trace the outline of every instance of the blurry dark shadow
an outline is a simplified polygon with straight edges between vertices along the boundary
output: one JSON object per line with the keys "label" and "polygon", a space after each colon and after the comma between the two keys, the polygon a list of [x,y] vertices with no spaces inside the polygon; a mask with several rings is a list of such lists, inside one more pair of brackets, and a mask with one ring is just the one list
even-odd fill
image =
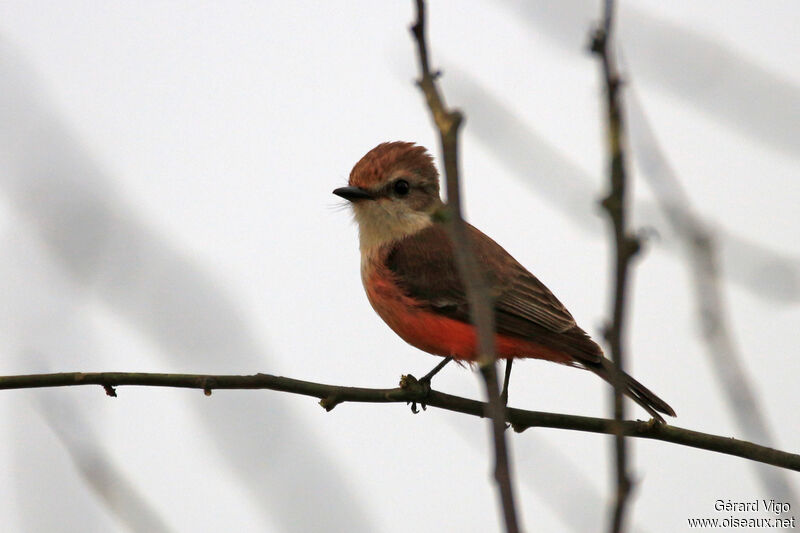
{"label": "blurry dark shadow", "polygon": [[[80,452],[63,438],[64,450],[37,416],[43,414],[68,428],[79,410],[74,396],[61,391],[30,390],[3,397],[8,415],[3,420],[4,438],[12,453],[4,473],[13,479],[10,483],[14,495],[0,501],[1,512],[14,505],[18,521],[3,518],[1,531],[45,532],[78,529],[87,533],[116,530],[115,514],[125,515],[124,509],[117,509],[99,492],[100,483],[91,483],[92,479],[112,475],[113,467],[102,475],[105,456],[92,438],[96,433],[89,421],[81,421],[81,426],[72,428],[71,436],[78,440],[85,434],[88,444]],[[95,360],[95,355],[91,349],[92,328],[80,310],[83,303],[72,297],[74,286],[49,259],[47,252],[32,232],[11,215],[6,219],[0,235],[0,336],[3,340],[5,368],[34,373],[50,371],[53,366],[69,365],[79,353],[81,361]],[[159,521],[144,515],[141,523],[157,525]],[[98,461],[91,460],[94,453]]]}
{"label": "blurry dark shadow", "polygon": [[128,530],[137,533],[167,533],[171,530],[148,501],[140,488],[136,487],[109,457],[96,444],[99,440],[90,423],[78,412],[73,402],[64,401],[62,396],[56,399],[51,391],[46,395],[40,395],[38,401],[40,413],[69,454],[77,470],[97,499],[101,501]]}
{"label": "blurry dark shadow", "polygon": [[[563,214],[567,220],[586,232],[601,236],[604,227],[595,208],[600,191],[594,190],[593,182],[585,172],[549,144],[544,137],[531,128],[502,103],[466,73],[450,67],[447,72],[448,97],[467,110],[468,126],[464,132],[477,139],[507,170]],[[706,227],[719,244],[724,274],[756,296],[783,303],[795,303],[800,301],[800,258],[776,252],[743,237],[731,233],[718,225],[709,222]],[[638,202],[633,209],[640,226],[654,228],[661,237],[668,250],[678,250],[678,236],[656,204]]]}
{"label": "blurry dark shadow", "polygon": [[[634,90],[629,90],[625,98],[633,158],[653,191],[658,203],[681,242],[692,282],[692,292],[696,302],[696,314],[709,358],[726,400],[727,405],[744,438],[774,448],[776,443],[767,418],[760,404],[759,395],[743,366],[743,357],[732,335],[718,266],[719,256],[715,237],[707,229],[662,150]],[[797,501],[785,470],[754,462],[750,462],[768,493],[780,501]]]}
{"label": "blurry dark shadow", "polygon": [[[50,108],[33,75],[8,44],[0,41],[0,190],[15,213],[45,243],[53,263],[75,283],[74,299],[96,298],[160,348],[168,368],[180,368],[195,372],[253,372],[270,368],[268,356],[251,331],[240,308],[221,287],[218,280],[190,258],[172,247],[118,194],[113,179],[98,168]],[[264,524],[278,524],[282,531],[322,531],[334,524],[347,524],[348,531],[376,531],[348,479],[337,468],[337,460],[319,443],[320,439],[298,419],[288,400],[279,394],[251,393],[244,395],[216,395],[196,411],[222,455],[259,506]]]}
{"label": "blurry dark shadow", "polygon": [[[663,20],[625,3],[620,11],[619,40],[625,52],[626,63],[635,74],[637,82],[655,85],[753,140],[793,158],[800,158],[800,86],[747,59],[726,45],[685,27]],[[523,16],[536,33],[550,38],[554,44],[579,54],[584,54],[589,31],[599,18],[600,8],[596,0],[562,0],[558,2],[543,0],[507,0],[506,5]]]}

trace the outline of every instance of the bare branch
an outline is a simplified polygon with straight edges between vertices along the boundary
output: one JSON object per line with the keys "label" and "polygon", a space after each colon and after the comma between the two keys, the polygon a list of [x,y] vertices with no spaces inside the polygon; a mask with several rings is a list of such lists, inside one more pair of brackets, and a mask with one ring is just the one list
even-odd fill
{"label": "bare branch", "polygon": [[613,386],[613,408],[615,424],[615,455],[617,487],[614,510],[610,530],[614,533],[622,532],[624,515],[631,488],[631,480],[628,472],[626,444],[621,424],[625,417],[625,407],[623,401],[624,384],[621,375],[624,368],[624,355],[623,340],[626,305],[626,293],[630,261],[639,249],[639,240],[628,232],[626,222],[627,216],[625,142],[625,133],[619,89],[621,82],[613,52],[612,33],[614,14],[614,0],[604,0],[603,25],[595,30],[592,37],[591,50],[600,59],[605,87],[605,98],[607,118],[607,147],[610,164],[609,174],[610,192],[601,202],[612,224],[616,258],[612,320],[605,333],[609,345],[614,366],[611,375]]}
{"label": "bare branch", "polygon": [[[377,403],[400,403],[415,402],[450,411],[480,417],[486,417],[490,407],[485,403],[432,390],[405,375],[398,388],[384,389],[349,387],[323,384],[260,373],[252,375],[213,375],[111,372],[103,373],[64,373],[0,376],[0,390],[78,386],[120,387],[125,386],[148,386],[196,389],[208,394],[215,390],[273,390],[319,398],[322,406],[329,411],[339,404],[346,402]],[[674,426],[640,421],[625,421],[620,423],[607,419],[507,408],[505,420],[518,432],[534,427],[562,429],[614,435],[619,426],[625,436],[658,440],[739,457],[754,461],[800,472],[800,455],[774,449],[737,439],[698,432]]]}
{"label": "bare branch", "polygon": [[425,0],[416,0],[417,20],[411,29],[417,44],[421,76],[417,83],[424,94],[432,116],[440,134],[445,170],[447,197],[447,211],[445,218],[450,237],[453,242],[459,272],[465,284],[472,324],[476,327],[479,347],[478,360],[484,381],[492,420],[493,436],[495,451],[495,476],[503,508],[506,530],[510,533],[519,531],[514,502],[507,446],[505,439],[505,406],[501,403],[498,383],[494,340],[495,334],[494,316],[488,287],[479,273],[477,262],[468,236],[467,227],[463,219],[461,206],[458,161],[458,133],[463,117],[459,111],[448,109],[436,83],[437,73],[431,73],[425,36]]}
{"label": "bare branch", "polygon": [[[569,157],[550,145],[543,134],[524,122],[516,111],[501,101],[469,73],[448,67],[450,92],[467,105],[471,104],[470,119],[472,138],[482,144],[511,175],[559,211],[566,220],[588,235],[596,236],[599,232],[595,212],[588,208],[593,202],[594,179]],[[718,243],[721,280],[730,281],[747,290],[755,297],[775,304],[788,305],[800,301],[800,255],[781,252],[771,248],[762,240],[748,238],[719,223],[707,221],[706,228]],[[658,205],[652,201],[631,198],[642,226],[653,227],[662,238],[663,250],[670,254],[680,250],[680,246],[671,246],[677,237],[661,215]],[[632,133],[634,116],[630,116],[626,121]],[[548,168],[548,173],[532,172],[536,168]],[[636,142],[637,136],[629,135],[630,142]],[[637,150],[633,149],[630,154],[638,158]],[[762,275],[769,270],[770,276]]]}

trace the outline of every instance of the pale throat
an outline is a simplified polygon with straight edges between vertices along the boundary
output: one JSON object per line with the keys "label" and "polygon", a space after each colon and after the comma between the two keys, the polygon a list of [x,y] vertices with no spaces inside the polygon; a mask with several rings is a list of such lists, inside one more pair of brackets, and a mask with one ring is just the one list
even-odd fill
{"label": "pale throat", "polygon": [[369,263],[377,259],[381,249],[408,236],[416,233],[434,224],[429,213],[417,211],[399,214],[380,209],[355,209],[355,216],[359,229],[359,241],[362,263],[362,270],[369,267]]}

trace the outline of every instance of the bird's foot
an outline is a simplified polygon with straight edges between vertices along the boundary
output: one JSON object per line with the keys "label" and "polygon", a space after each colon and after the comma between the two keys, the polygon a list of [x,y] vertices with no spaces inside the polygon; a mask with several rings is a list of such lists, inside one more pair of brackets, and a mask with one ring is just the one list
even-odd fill
{"label": "bird's foot", "polygon": [[431,390],[431,379],[453,359],[450,357],[445,357],[440,363],[424,376],[419,379],[410,374],[401,376],[400,388],[409,391],[414,391],[419,394],[420,399],[407,401],[411,406],[411,410],[416,415],[419,411],[417,404],[424,410],[426,410],[426,404],[422,401],[427,397]]}
{"label": "bird's foot", "polygon": [[657,414],[651,417],[647,422],[648,427],[652,429],[652,428],[661,426],[665,426],[667,424],[663,417]]}
{"label": "bird's foot", "polygon": [[426,405],[423,400],[429,395],[431,389],[430,384],[431,377],[428,374],[419,380],[410,374],[401,376],[400,388],[406,391],[414,393],[414,395],[417,399],[406,401],[407,405],[411,404],[411,409],[412,413],[416,414],[420,411],[417,407],[418,403],[422,410],[426,410]]}

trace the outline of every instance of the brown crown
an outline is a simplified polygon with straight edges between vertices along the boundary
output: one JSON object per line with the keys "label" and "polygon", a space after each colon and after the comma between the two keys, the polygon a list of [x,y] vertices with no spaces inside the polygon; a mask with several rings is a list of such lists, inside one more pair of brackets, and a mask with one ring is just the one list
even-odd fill
{"label": "brown crown", "polygon": [[365,154],[352,170],[349,179],[349,185],[369,189],[383,183],[398,169],[404,169],[417,172],[438,179],[438,175],[430,155],[425,148],[409,142],[395,141],[380,144]]}

